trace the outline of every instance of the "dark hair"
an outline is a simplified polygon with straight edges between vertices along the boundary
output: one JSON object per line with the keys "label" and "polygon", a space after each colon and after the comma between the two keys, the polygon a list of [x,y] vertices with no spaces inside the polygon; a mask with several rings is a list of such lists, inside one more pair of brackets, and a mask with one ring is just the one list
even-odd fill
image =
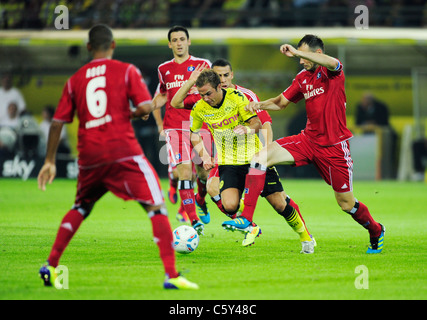
{"label": "dark hair", "polygon": [[297,46],[298,48],[302,46],[303,44],[307,44],[309,48],[313,51],[317,50],[319,47],[324,53],[324,44],[322,40],[318,36],[309,34],[307,35],[305,35],[299,42]]}
{"label": "dark hair", "polygon": [[221,82],[219,75],[213,70],[211,69],[204,69],[200,74],[196,81],[195,85],[199,88],[202,87],[208,83],[211,84],[212,87],[216,89]]}
{"label": "dark hair", "polygon": [[224,67],[229,66],[231,71],[232,71],[232,67],[230,62],[228,60],[221,58],[216,60],[212,63],[211,68],[212,68],[216,66],[219,67]]}
{"label": "dark hair", "polygon": [[106,25],[102,24],[98,24],[91,28],[89,32],[89,42],[93,50],[100,50],[105,51],[109,49],[111,44],[113,40],[113,35],[111,29]]}
{"label": "dark hair", "polygon": [[176,25],[178,26],[175,26],[170,29],[169,28],[168,35],[168,39],[170,42],[171,38],[171,34],[172,32],[176,32],[183,31],[186,35],[188,40],[189,38],[189,33],[187,29],[188,28],[186,28],[182,26]]}

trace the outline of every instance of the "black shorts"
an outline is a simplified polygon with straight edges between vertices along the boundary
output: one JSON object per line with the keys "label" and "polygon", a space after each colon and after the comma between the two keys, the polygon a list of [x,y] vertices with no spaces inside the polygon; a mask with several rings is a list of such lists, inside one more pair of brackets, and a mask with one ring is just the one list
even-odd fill
{"label": "black shorts", "polygon": [[[219,187],[221,192],[226,189],[231,188],[236,188],[243,193],[245,186],[245,182],[247,174],[248,174],[250,165],[248,164],[246,165],[222,165],[218,166],[218,171],[219,175],[220,183]],[[283,188],[278,175],[277,171],[274,166],[267,168],[267,171],[264,188],[261,194],[262,197],[266,197],[276,192],[282,192]]]}

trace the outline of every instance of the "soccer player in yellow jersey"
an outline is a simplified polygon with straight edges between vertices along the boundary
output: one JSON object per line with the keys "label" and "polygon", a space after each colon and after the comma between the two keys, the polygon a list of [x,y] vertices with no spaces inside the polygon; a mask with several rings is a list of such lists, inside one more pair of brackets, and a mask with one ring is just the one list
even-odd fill
{"label": "soccer player in yellow jersey", "polygon": [[[315,240],[308,231],[297,204],[285,193],[278,174],[275,167],[273,166],[267,169],[271,171],[268,175],[269,180],[266,180],[261,196],[265,198],[277,213],[282,216],[291,227],[299,236],[302,246],[302,253],[314,253]],[[234,88],[240,91],[247,97],[249,101],[259,102],[258,96],[252,91],[233,83],[234,73],[230,62],[225,59],[217,59],[212,63],[211,68],[219,75],[222,89]],[[225,213],[222,207],[222,201],[219,192],[219,182],[218,165],[210,171],[207,186],[209,194],[220,210]],[[256,110],[257,114],[262,124],[261,132],[263,139],[263,146],[267,145],[273,141],[272,120],[269,114],[264,110]],[[242,245],[247,246],[252,245],[255,241],[256,237],[261,234],[261,229],[253,228],[252,233],[246,233]],[[244,207],[242,197],[239,210],[236,215],[229,217],[233,219],[239,216]]]}
{"label": "soccer player in yellow jersey", "polygon": [[[190,128],[193,145],[205,164],[205,169],[209,169],[214,166],[212,158],[205,149],[198,133],[202,126],[203,122],[207,124],[212,133],[218,153],[217,157],[220,180],[220,191],[223,208],[230,216],[236,213],[239,208],[239,202],[244,188],[242,183],[248,172],[250,155],[257,152],[262,146],[256,134],[261,125],[256,113],[250,113],[243,109],[250,102],[242,92],[233,88],[222,89],[220,78],[216,71],[208,70],[201,71],[202,67],[198,66],[189,79],[173,98],[170,104],[174,107],[183,107],[183,101],[188,91],[195,85],[202,99],[195,104],[190,116]],[[261,229],[252,223],[236,230],[255,234],[253,237],[245,238],[243,246],[253,244],[255,237],[259,235]],[[304,241],[314,244],[299,214],[295,213],[306,237]],[[272,180],[279,180],[276,171],[271,169]],[[314,253],[314,248],[308,251],[303,248],[303,253]],[[233,226],[223,225],[228,229],[234,230]],[[293,208],[285,205],[288,209]],[[233,222],[239,219],[234,219]]]}
{"label": "soccer player in yellow jersey", "polygon": [[[183,101],[189,91],[195,84],[202,99],[194,105],[190,115],[190,122],[191,140],[195,150],[199,153],[206,170],[211,169],[214,165],[214,160],[204,147],[199,132],[202,128],[203,123],[206,123],[213,136],[216,147],[219,167],[221,197],[224,210],[233,215],[238,209],[241,196],[244,189],[242,184],[248,171],[248,167],[252,155],[262,148],[262,144],[256,134],[261,127],[261,123],[256,113],[247,112],[243,109],[250,101],[239,91],[231,88],[222,90],[219,77],[217,73],[209,69],[201,71],[205,66],[199,65],[187,81],[175,95],[171,102],[174,107],[183,107]],[[246,231],[250,231],[253,227],[249,226]]]}

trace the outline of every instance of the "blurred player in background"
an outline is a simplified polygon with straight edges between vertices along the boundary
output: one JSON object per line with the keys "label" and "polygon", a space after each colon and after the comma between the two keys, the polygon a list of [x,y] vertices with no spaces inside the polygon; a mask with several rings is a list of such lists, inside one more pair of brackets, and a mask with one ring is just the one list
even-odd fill
{"label": "blurred player in background", "polygon": [[[284,217],[293,230],[299,235],[302,245],[301,253],[314,253],[315,242],[309,234],[304,221],[300,212],[299,207],[284,191],[275,167],[268,168],[272,172],[267,176],[270,178],[266,183],[262,194],[279,215]],[[239,90],[247,97],[249,101],[259,102],[259,98],[253,91],[232,83],[234,76],[231,63],[224,59],[218,59],[212,63],[211,68],[219,75],[221,82],[221,87],[224,89],[231,88]],[[219,188],[220,181],[218,171],[218,164],[210,172],[208,183],[208,193],[221,211],[225,213],[222,206]],[[263,138],[263,142],[264,146],[273,141],[272,120],[267,111],[263,110],[257,110],[257,114],[261,122],[262,126],[260,131]],[[258,226],[253,228],[252,233],[246,233],[242,245],[248,246],[254,243],[256,237],[261,234],[261,230]],[[240,202],[240,207],[237,214],[243,210],[243,197]],[[236,219],[236,213],[230,217]]]}
{"label": "blurred player in background", "polygon": [[[189,50],[191,43],[188,31],[185,27],[179,26],[175,26],[168,31],[169,47],[172,51],[174,58],[159,65],[158,69],[159,85],[159,92],[153,100],[155,105],[162,105],[166,104],[165,115],[161,125],[160,112],[154,113],[158,125],[162,126],[166,137],[166,143],[177,171],[178,173],[178,188],[180,197],[185,210],[193,226],[199,234],[203,234],[204,224],[209,223],[210,217],[205,198],[207,193],[206,188],[206,183],[209,173],[200,165],[196,165],[198,191],[196,195],[194,193],[193,183],[192,179],[193,173],[193,166],[192,159],[196,162],[200,162],[200,159],[194,159],[192,154],[193,148],[190,141],[189,120],[192,105],[200,98],[197,93],[190,95],[186,101],[188,108],[179,110],[170,106],[170,102],[175,94],[188,78],[197,65],[204,63],[210,67],[210,61],[190,55]],[[200,218],[200,220],[196,212],[196,204]],[[207,136],[206,141],[210,139]]]}
{"label": "blurred player in background", "polygon": [[[63,218],[47,262],[39,271],[45,285],[51,286],[55,281],[56,275],[55,270],[64,251],[84,219],[88,217],[97,201],[108,191],[125,200],[137,200],[148,213],[152,226],[153,235],[160,252],[166,275],[164,288],[197,289],[197,285],[187,280],[176,271],[175,262],[175,253],[172,247],[173,238],[157,173],[146,158],[136,138],[130,121],[132,117],[142,117],[149,114],[153,109],[152,98],[139,70],[134,65],[111,59],[116,45],[110,28],[104,25],[96,25],[89,32],[89,40],[87,47],[93,59],[77,71],[66,83],[50,128],[45,162],[38,175],[39,188],[45,190],[47,182],[51,184],[56,174],[56,153],[63,124],[72,122],[76,112],[79,120],[78,139],[78,155],[79,172],[75,202],[72,208]],[[130,110],[129,99],[137,106],[135,111]]]}
{"label": "blurred player in background", "polygon": [[356,199],[353,194],[353,163],[350,153],[349,139],[353,136],[346,126],[346,99],[344,83],[345,79],[342,65],[340,61],[325,54],[323,41],[315,35],[306,35],[300,41],[296,49],[287,43],[280,47],[280,52],[288,57],[298,57],[304,68],[295,78],[292,83],[283,93],[276,97],[268,100],[248,105],[247,110],[253,112],[257,110],[280,110],[286,108],[291,102],[295,103],[305,98],[307,117],[307,124],[305,129],[299,134],[278,139],[259,152],[252,161],[250,172],[246,179],[246,187],[248,191],[245,197],[245,207],[242,214],[245,224],[251,224],[257,200],[263,188],[266,174],[266,169],[270,166],[276,164],[290,164],[296,166],[301,166],[313,163],[324,180],[333,188],[338,205],[358,223],[368,230],[370,237],[370,245],[366,253],[378,253],[382,252],[385,228],[373,219],[366,205]]}

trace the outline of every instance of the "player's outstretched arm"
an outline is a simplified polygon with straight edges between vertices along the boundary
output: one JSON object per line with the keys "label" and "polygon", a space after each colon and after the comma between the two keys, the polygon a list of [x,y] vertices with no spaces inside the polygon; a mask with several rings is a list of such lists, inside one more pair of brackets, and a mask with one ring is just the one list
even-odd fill
{"label": "player's outstretched arm", "polygon": [[170,104],[173,108],[182,109],[184,108],[184,99],[186,98],[188,93],[194,85],[195,83],[195,79],[194,81],[189,79],[184,84],[176,93],[172,99],[170,103]]}
{"label": "player's outstretched arm", "polygon": [[38,185],[39,189],[45,191],[47,183],[51,184],[54,179],[56,175],[56,164],[55,166],[57,149],[59,144],[60,139],[60,135],[63,127],[63,122],[53,120],[50,127],[46,153],[45,162],[40,171],[38,175]]}
{"label": "player's outstretched arm", "polygon": [[323,66],[332,71],[336,70],[339,65],[339,61],[335,58],[322,53],[321,49],[316,50],[315,52],[309,51],[303,51],[295,49],[292,45],[287,44],[283,44],[280,48],[280,52],[288,57],[295,57],[305,59],[311,61],[315,63]]}
{"label": "player's outstretched arm", "polygon": [[256,112],[258,110],[263,110],[276,111],[281,110],[285,108],[289,105],[290,101],[286,99],[283,95],[284,94],[281,94],[277,96],[264,101],[256,102],[250,102],[245,108],[245,110],[252,112]]}
{"label": "player's outstretched arm", "polygon": [[184,84],[176,93],[172,99],[170,103],[172,107],[179,109],[181,109],[185,107],[184,101],[190,91],[196,82],[197,79],[201,72],[202,71],[207,67],[207,64],[203,63],[203,64],[198,65],[195,69],[191,74],[189,78]]}

